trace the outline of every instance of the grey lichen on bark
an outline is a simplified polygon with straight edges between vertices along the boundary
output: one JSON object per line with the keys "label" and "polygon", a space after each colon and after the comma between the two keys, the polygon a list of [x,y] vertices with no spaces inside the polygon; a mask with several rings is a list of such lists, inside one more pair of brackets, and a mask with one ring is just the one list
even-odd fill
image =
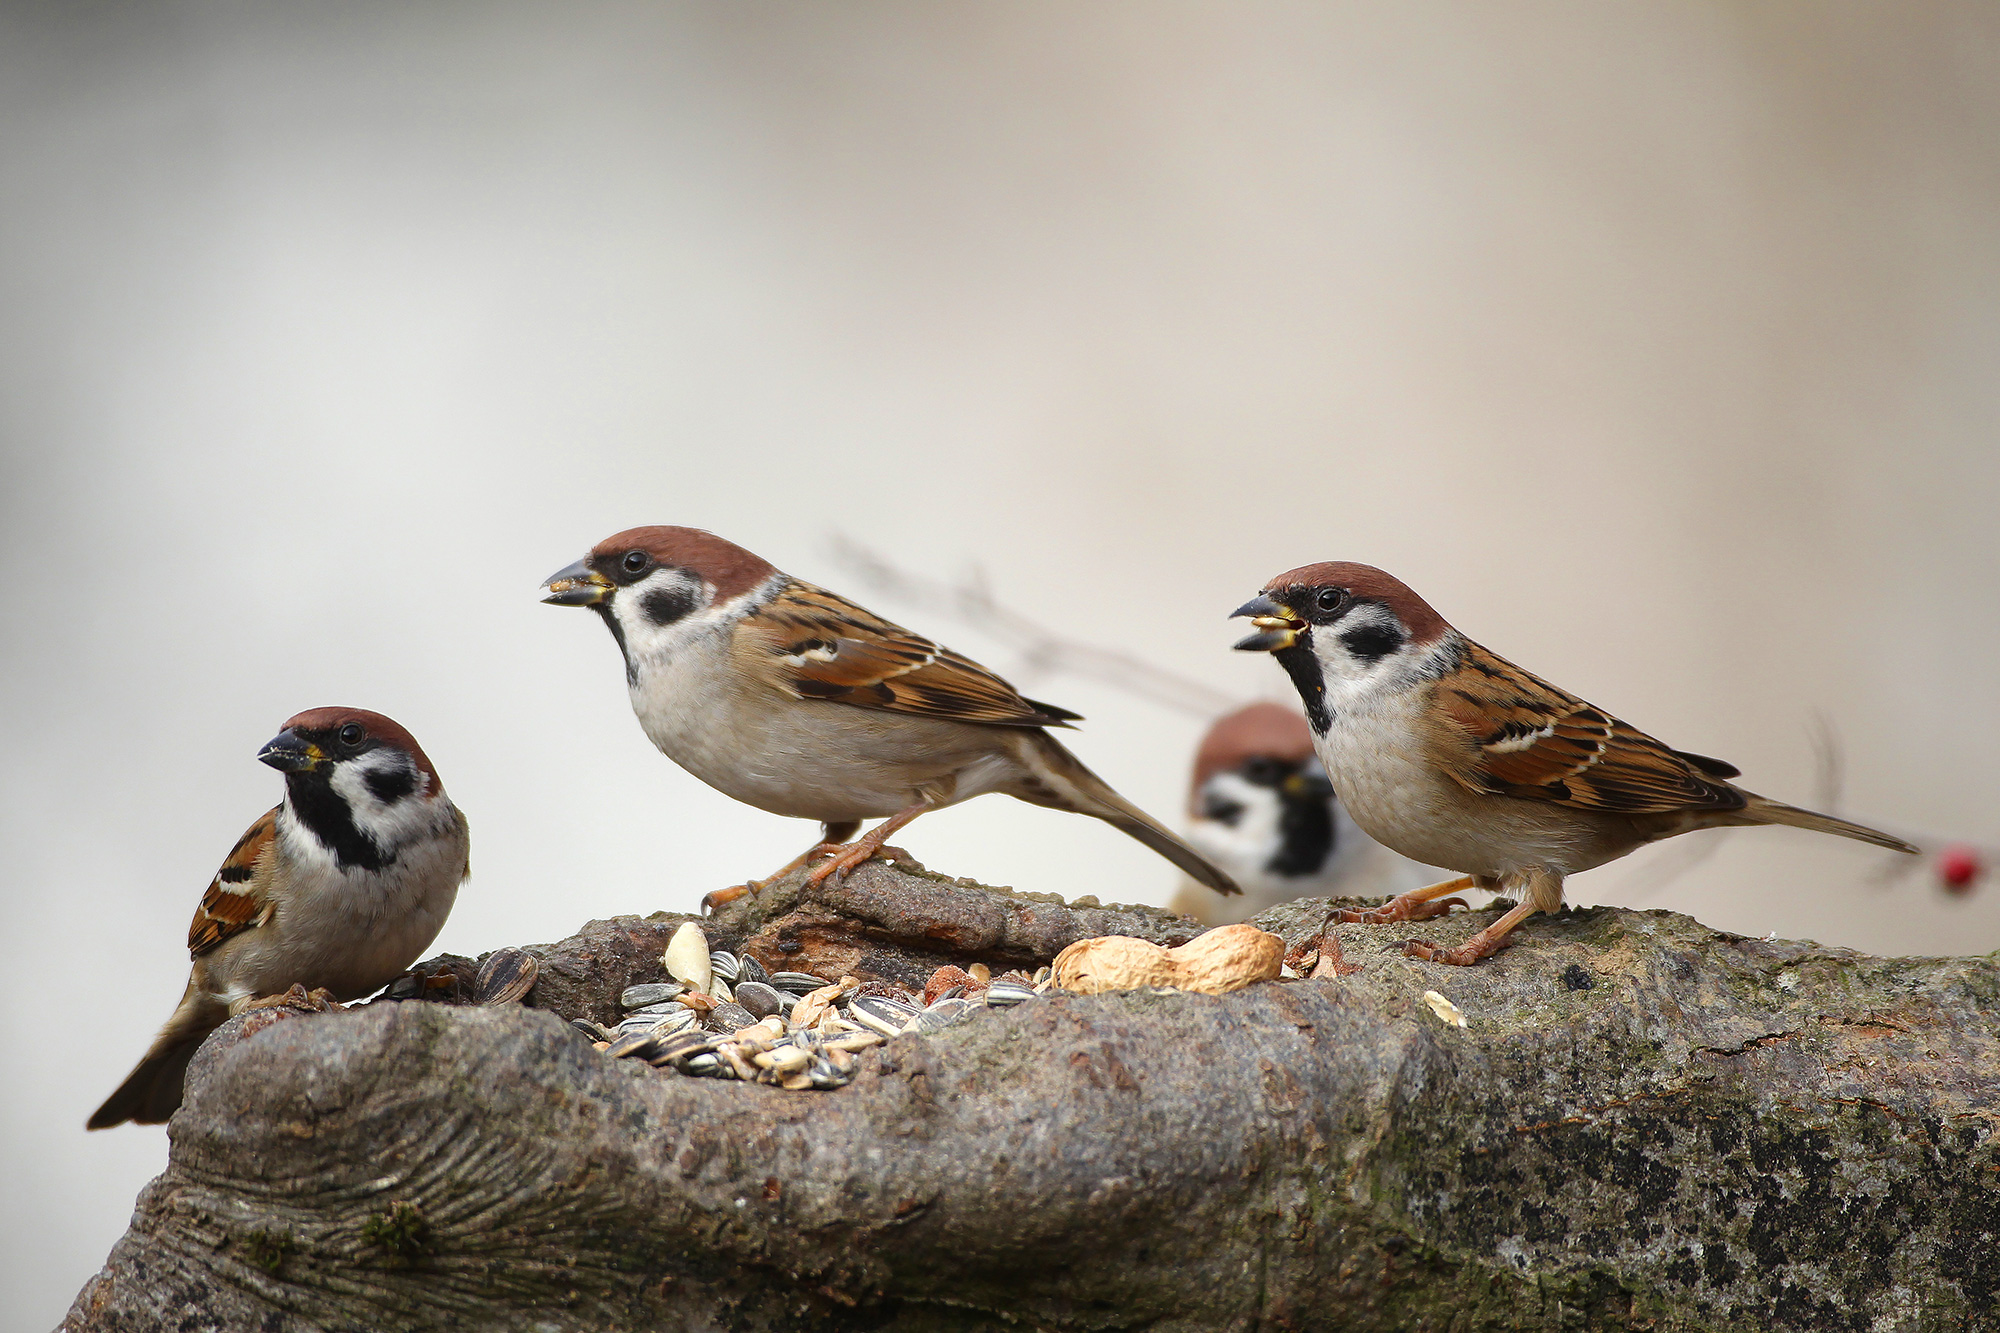
{"label": "grey lichen on bark", "polygon": [[[1737,938],[1670,913],[1595,908],[1535,920],[1515,947],[1473,970],[1416,963],[1393,949],[1409,927],[1340,927],[1352,975],[1256,985],[1221,998],[1167,991],[1045,998],[867,1052],[857,1081],[837,1091],[794,1093],[607,1060],[564,1021],[613,1015],[619,989],[661,975],[657,956],[681,917],[616,918],[548,947],[527,1009],[379,1002],[345,1013],[234,1021],[197,1059],[166,1172],[143,1192],[132,1224],[64,1328],[945,1329],[1948,1329],[1992,1327],[2000,1294],[2000,963],[1993,959],[1878,959],[1816,945]],[[716,946],[746,949],[771,967],[920,979],[941,961],[1032,967],[1075,938],[1118,932],[1178,944],[1199,927],[1155,909],[1079,907],[872,862],[827,893],[784,884],[705,923]],[[1326,905],[1300,902],[1260,919],[1295,942],[1317,933]],[[1434,939],[1453,943],[1492,918],[1488,911],[1424,925]],[[1449,1027],[1421,999],[1441,990],[1468,1018]]]}

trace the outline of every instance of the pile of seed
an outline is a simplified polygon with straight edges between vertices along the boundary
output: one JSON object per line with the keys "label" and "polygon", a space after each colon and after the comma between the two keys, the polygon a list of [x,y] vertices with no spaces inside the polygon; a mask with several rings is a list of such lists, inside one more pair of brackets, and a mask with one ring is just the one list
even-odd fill
{"label": "pile of seed", "polygon": [[791,1090],[831,1090],[853,1079],[860,1052],[904,1033],[933,1034],[990,1008],[1012,1007],[1049,990],[1048,968],[1032,977],[1015,971],[994,977],[984,965],[940,968],[920,994],[883,982],[863,983],[850,976],[833,980],[802,972],[767,972],[754,957],[710,950],[699,926],[689,921],[678,930],[662,959],[674,981],[629,986],[619,998],[624,1015],[614,1030],[584,1018],[572,1024],[612,1058],[634,1059],[687,1075],[763,1083]]}

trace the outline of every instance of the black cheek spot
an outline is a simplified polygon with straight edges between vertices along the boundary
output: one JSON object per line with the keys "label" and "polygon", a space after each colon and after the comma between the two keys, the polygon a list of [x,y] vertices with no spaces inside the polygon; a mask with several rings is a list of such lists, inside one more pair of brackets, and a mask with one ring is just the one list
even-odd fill
{"label": "black cheek spot", "polygon": [[1240,803],[1218,795],[1209,795],[1204,798],[1202,813],[1202,817],[1233,827],[1239,822],[1246,811],[1246,807]]}
{"label": "black cheek spot", "polygon": [[664,627],[686,616],[696,608],[697,599],[693,590],[684,586],[657,588],[641,597],[641,608],[654,625]]}
{"label": "black cheek spot", "polygon": [[1341,635],[1342,642],[1354,657],[1371,664],[1400,649],[1405,641],[1401,633],[1389,626],[1364,626],[1349,630]]}
{"label": "black cheek spot", "polygon": [[415,790],[417,783],[417,774],[409,768],[399,766],[392,769],[368,770],[364,776],[365,784],[373,795],[384,804],[391,804],[408,796]]}

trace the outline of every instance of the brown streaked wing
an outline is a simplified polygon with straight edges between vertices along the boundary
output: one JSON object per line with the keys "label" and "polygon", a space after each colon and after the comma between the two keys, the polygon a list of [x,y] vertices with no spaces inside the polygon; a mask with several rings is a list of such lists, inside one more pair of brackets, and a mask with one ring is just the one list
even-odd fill
{"label": "brown streaked wing", "polygon": [[1665,813],[1693,809],[1737,809],[1746,804],[1744,794],[1724,782],[1713,781],[1658,740],[1468,641],[1461,667],[1432,686],[1438,711],[1453,724],[1436,757],[1456,781],[1472,790],[1627,814]]}
{"label": "brown streaked wing", "polygon": [[188,945],[192,959],[213,951],[225,941],[268,920],[271,910],[258,866],[274,843],[277,806],[260,818],[240,838],[204,894],[189,928]]}
{"label": "brown streaked wing", "polygon": [[903,713],[994,725],[1059,726],[1078,715],[1023,698],[1011,685],[979,664],[814,585],[793,579],[748,626],[762,636],[762,648],[775,660],[780,686],[797,697]]}

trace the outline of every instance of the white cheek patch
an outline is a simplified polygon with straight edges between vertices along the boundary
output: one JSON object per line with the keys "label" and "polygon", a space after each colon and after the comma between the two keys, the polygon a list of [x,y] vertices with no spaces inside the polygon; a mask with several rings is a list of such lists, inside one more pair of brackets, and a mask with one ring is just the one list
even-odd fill
{"label": "white cheek patch", "polygon": [[638,583],[613,593],[611,608],[623,635],[628,664],[636,674],[668,661],[694,643],[738,619],[757,596],[757,592],[718,605],[713,602],[714,588],[682,570],[662,569]]}
{"label": "white cheek patch", "polygon": [[356,827],[386,853],[392,854],[409,843],[432,834],[437,826],[437,803],[426,790],[429,780],[406,755],[397,750],[378,749],[335,765],[329,785],[347,804]]}
{"label": "white cheek patch", "polygon": [[1202,803],[1211,798],[1241,807],[1242,812],[1233,824],[1197,814],[1189,829],[1189,842],[1202,852],[1234,864],[1264,866],[1278,851],[1282,841],[1279,825],[1282,804],[1275,790],[1250,783],[1237,773],[1224,772],[1213,775],[1201,788]]}
{"label": "white cheek patch", "polygon": [[[1312,632],[1312,649],[1322,668],[1329,694],[1337,709],[1344,698],[1378,687],[1382,682],[1404,680],[1418,671],[1428,651],[1409,641],[1393,614],[1385,607],[1364,604],[1329,626],[1315,626]],[[1375,656],[1359,654],[1348,644],[1348,636],[1359,636],[1364,642],[1373,635],[1385,641],[1402,640],[1395,648]]]}

